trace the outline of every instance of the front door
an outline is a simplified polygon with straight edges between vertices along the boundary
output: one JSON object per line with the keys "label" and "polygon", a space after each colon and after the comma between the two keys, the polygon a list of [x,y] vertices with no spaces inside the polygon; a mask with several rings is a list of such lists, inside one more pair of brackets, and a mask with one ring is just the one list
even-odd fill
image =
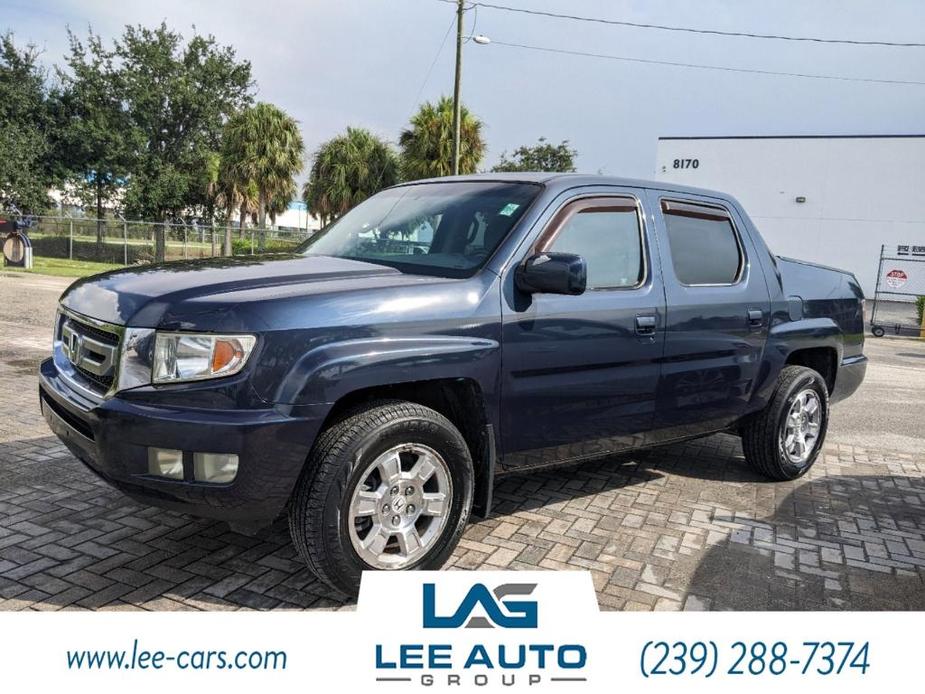
{"label": "front door", "polygon": [[513,287],[513,270],[506,276],[507,288],[502,301],[502,399],[501,437],[502,463],[506,469],[535,466],[593,456],[640,445],[653,422],[654,398],[663,343],[664,297],[655,244],[650,241],[642,205],[642,190],[620,189],[606,195],[576,196],[564,202],[520,259],[545,251],[572,253],[585,257],[588,268],[588,288],[583,295],[525,294]]}

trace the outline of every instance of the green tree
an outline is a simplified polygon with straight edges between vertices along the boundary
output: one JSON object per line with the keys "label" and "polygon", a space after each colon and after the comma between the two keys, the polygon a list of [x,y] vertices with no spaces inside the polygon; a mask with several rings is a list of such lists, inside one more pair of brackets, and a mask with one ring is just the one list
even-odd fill
{"label": "green tree", "polygon": [[[122,37],[115,42],[113,51],[122,88],[122,100],[139,143],[124,198],[126,214],[161,222],[179,218],[192,209],[209,209],[209,167],[214,165],[212,154],[220,151],[224,124],[233,114],[250,103],[253,85],[250,62],[238,60],[232,48],[218,45],[214,37],[195,35],[188,41],[162,23],[157,28],[127,27]],[[165,253],[165,229],[160,226],[156,241],[156,260],[163,260]]]}
{"label": "green tree", "polygon": [[226,160],[221,158],[218,179],[218,187],[217,206],[223,210],[223,224],[225,228],[223,251],[224,255],[232,256],[232,231],[230,225],[231,217],[234,212],[238,215],[239,237],[243,239],[246,220],[250,216],[256,214],[258,194],[255,183],[251,180],[239,180],[235,172]]}
{"label": "green tree", "polygon": [[510,158],[503,151],[498,164],[491,170],[495,172],[525,172],[529,171],[552,172],[574,172],[577,151],[569,147],[569,140],[563,140],[558,146],[547,142],[545,137],[540,137],[536,145],[530,146],[521,146],[515,150]]}
{"label": "green tree", "polygon": [[[404,179],[410,180],[451,175],[453,160],[453,101],[447,97],[441,97],[436,104],[425,102],[411,120],[410,127],[401,133],[400,138],[402,175]],[[483,157],[486,145],[482,135],[483,123],[462,105],[460,124],[460,159],[459,172],[463,174],[474,173]]]}
{"label": "green tree", "polygon": [[242,188],[251,181],[256,185],[258,194],[258,248],[262,251],[265,247],[266,217],[270,201],[282,191],[289,190],[295,175],[301,170],[304,146],[297,122],[276,106],[268,103],[259,103],[234,115],[227,124],[224,130],[222,156],[232,178],[238,182]]}
{"label": "green tree", "polygon": [[218,152],[206,151],[198,168],[199,176],[197,189],[201,198],[200,205],[201,218],[210,222],[214,222],[218,205],[218,199],[220,191],[219,181],[221,169],[221,157]]}
{"label": "green tree", "polygon": [[85,207],[95,207],[97,221],[97,242],[103,242],[104,208],[116,202],[143,143],[139,131],[132,127],[130,114],[124,106],[123,96],[125,91],[119,71],[115,65],[113,51],[106,49],[99,36],[90,32],[85,44],[69,30],[70,51],[66,58],[67,71],[58,67],[57,73],[62,89],[60,98],[63,123],[56,151],[60,164],[67,173],[69,189]]}
{"label": "green tree", "polygon": [[43,211],[49,205],[48,190],[55,178],[51,155],[53,147],[55,126],[52,104],[53,97],[46,86],[46,73],[38,63],[39,50],[31,45],[21,49],[16,46],[12,34],[0,35],[0,207],[14,205],[24,212],[35,213]]}
{"label": "green tree", "polygon": [[345,133],[323,143],[315,153],[308,181],[303,188],[303,197],[310,211],[318,217],[323,225],[338,218],[354,206],[382,189],[396,184],[399,180],[399,158],[388,143],[364,129],[348,127]]}
{"label": "green tree", "polygon": [[272,226],[276,226],[277,216],[283,214],[289,207],[292,201],[296,199],[298,193],[298,189],[294,179],[290,179],[288,185],[274,192],[268,203],[267,210],[270,220]]}
{"label": "green tree", "polygon": [[259,192],[256,183],[252,180],[245,183],[239,190],[238,208],[239,216],[239,238],[244,238],[244,233],[247,220],[250,219],[252,224],[256,224],[259,208]]}

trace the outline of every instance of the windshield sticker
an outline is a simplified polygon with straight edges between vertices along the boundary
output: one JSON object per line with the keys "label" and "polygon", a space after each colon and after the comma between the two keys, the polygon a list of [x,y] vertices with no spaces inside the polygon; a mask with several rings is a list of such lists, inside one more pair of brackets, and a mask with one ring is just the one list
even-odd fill
{"label": "windshield sticker", "polygon": [[521,206],[515,203],[508,203],[500,210],[498,214],[509,217]]}

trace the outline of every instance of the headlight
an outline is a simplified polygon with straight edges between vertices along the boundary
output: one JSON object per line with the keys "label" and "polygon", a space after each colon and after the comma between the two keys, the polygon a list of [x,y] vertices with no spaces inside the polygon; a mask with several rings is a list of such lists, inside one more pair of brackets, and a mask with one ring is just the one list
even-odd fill
{"label": "headlight", "polygon": [[155,339],[155,330],[146,328],[126,328],[123,338],[118,376],[118,391],[150,384],[152,379],[152,369]]}
{"label": "headlight", "polygon": [[256,337],[251,335],[219,335],[157,332],[154,346],[152,376],[152,383],[166,383],[199,380],[231,375],[239,372],[244,366],[256,343]]}

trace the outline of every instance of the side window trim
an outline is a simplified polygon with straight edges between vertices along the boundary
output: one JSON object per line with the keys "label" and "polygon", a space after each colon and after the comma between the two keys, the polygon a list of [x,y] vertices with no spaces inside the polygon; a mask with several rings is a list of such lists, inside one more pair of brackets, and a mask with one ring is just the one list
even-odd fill
{"label": "side window trim", "polygon": [[[744,279],[748,265],[748,259],[740,231],[731,212],[723,204],[663,197],[659,199],[662,215],[665,220],[665,229],[667,233],[667,217],[672,215],[689,217],[713,221],[727,221],[732,229],[739,255],[739,264],[734,280],[728,283],[699,283],[691,284],[682,282],[677,276],[672,258],[672,271],[679,284],[685,287],[697,288],[702,287],[733,287],[741,284]],[[669,252],[671,252],[670,240],[668,240]]]}
{"label": "side window trim", "polygon": [[649,280],[650,268],[648,248],[646,242],[645,217],[640,199],[634,195],[626,193],[617,193],[610,195],[595,194],[577,197],[564,202],[551,218],[534,243],[530,246],[527,257],[546,251],[555,240],[569,219],[575,215],[589,210],[602,211],[632,211],[636,215],[642,270],[640,279],[635,285],[588,288],[588,291],[623,291],[640,289],[646,285]]}

